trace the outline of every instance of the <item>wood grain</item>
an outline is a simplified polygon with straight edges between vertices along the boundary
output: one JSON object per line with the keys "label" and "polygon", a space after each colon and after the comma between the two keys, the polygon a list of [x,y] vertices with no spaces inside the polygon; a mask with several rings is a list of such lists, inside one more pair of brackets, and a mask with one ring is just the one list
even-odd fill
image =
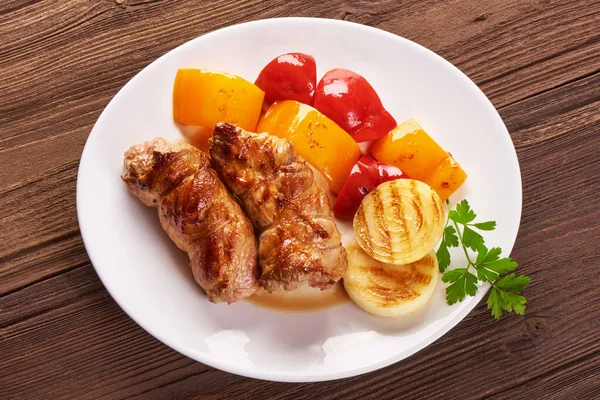
{"label": "wood grain", "polygon": [[[353,399],[406,398],[561,398],[591,399],[600,397],[600,316],[597,305],[600,234],[600,156],[600,1],[509,0],[501,2],[490,0],[265,1],[89,0],[4,0],[0,7],[0,216],[0,398],[142,398],[147,399],[184,398],[345,398]],[[147,334],[122,312],[100,283],[84,250],[76,219],[75,190],[78,161],[91,127],[112,96],[137,72],[170,49],[208,31],[248,20],[293,15],[344,19],[382,28],[415,41],[446,57],[474,80],[498,107],[515,143],[522,169],[524,196],[522,224],[513,255],[534,281],[527,290],[528,310],[526,317],[509,316],[498,323],[491,319],[483,302],[453,330],[431,346],[400,363],[363,376],[323,383],[289,384],[252,380],[217,371],[180,355]]]}

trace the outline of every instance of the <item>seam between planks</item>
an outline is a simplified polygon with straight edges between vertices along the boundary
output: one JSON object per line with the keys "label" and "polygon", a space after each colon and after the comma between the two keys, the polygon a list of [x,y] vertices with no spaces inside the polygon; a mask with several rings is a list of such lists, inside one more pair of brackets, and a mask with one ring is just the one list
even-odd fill
{"label": "seam between planks", "polygon": [[581,363],[600,355],[600,349],[595,349],[597,350],[593,351],[573,360],[568,361],[565,363],[560,364],[553,368],[549,370],[542,373],[535,374],[526,380],[515,385],[509,385],[496,391],[491,392],[490,394],[485,397],[486,399],[491,398],[497,398],[500,394],[504,394],[510,390],[517,389],[523,386],[546,376],[552,375],[567,367]]}
{"label": "seam between planks", "polygon": [[[29,314],[13,318],[0,326],[0,331],[10,327],[45,314],[52,311],[58,310],[80,301],[82,297],[77,297],[79,298],[72,299],[56,305],[52,307]],[[71,272],[78,269],[91,265],[89,262],[84,262],[69,268],[51,276],[45,277],[18,289],[17,292],[40,283],[48,279],[62,275],[62,273]],[[102,289],[99,288],[90,293],[94,293]]]}
{"label": "seam between planks", "polygon": [[[136,394],[135,394],[130,397],[138,397],[150,392],[175,384],[193,377],[203,375],[209,372],[215,371],[214,368],[204,364],[208,369],[195,373],[187,374],[179,378],[170,381],[164,384],[148,389]],[[178,368],[172,371],[180,369],[186,368],[198,362],[194,361],[193,359],[191,363],[183,367]],[[155,378],[150,378],[152,379],[147,379],[136,383],[144,383]],[[105,397],[109,396],[123,389],[123,388],[104,396]]]}
{"label": "seam between planks", "polygon": [[0,299],[12,294],[16,293],[20,291],[43,282],[49,279],[53,279],[63,274],[63,273],[67,273],[88,265],[92,265],[90,261],[86,261],[72,266],[62,270],[52,273],[33,281],[26,284],[20,287],[12,289],[0,295]]}
{"label": "seam between planks", "polygon": [[594,76],[600,73],[600,67],[599,69],[571,79],[562,83],[549,88],[539,92],[534,93],[522,98],[509,103],[497,108],[496,107],[497,111],[503,110],[509,107],[535,98],[545,94],[551,91],[559,89],[563,87],[586,79]]}
{"label": "seam between planks", "polygon": [[[75,228],[77,229],[72,230],[38,243],[19,249],[15,252],[9,253],[4,256],[0,257],[0,263],[4,263],[8,261],[12,260],[28,253],[31,249],[40,247],[44,247],[63,241],[61,240],[70,239],[80,234],[79,228]],[[0,294],[0,298],[3,297],[4,294]]]}

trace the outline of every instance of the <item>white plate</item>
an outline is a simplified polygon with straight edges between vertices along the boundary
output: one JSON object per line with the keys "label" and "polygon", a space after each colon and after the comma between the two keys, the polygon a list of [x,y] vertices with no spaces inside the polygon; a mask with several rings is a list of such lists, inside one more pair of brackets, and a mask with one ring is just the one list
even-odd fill
{"label": "white plate", "polygon": [[318,381],[349,377],[374,370],[402,360],[436,340],[463,319],[485,295],[485,285],[474,297],[451,307],[444,302],[444,285],[440,282],[430,306],[422,314],[402,319],[382,319],[368,315],[351,303],[316,312],[288,313],[261,308],[244,301],[229,305],[209,303],[193,280],[186,256],[171,243],[160,227],[155,210],[146,207],[129,193],[120,178],[124,151],[130,146],[157,136],[178,140],[181,135],[172,121],[171,97],[174,78],[178,67],[193,67],[226,71],[253,81],[264,65],[279,54],[294,51],[312,54],[317,62],[319,76],[334,67],[348,68],[366,77],[378,92],[385,106],[400,123],[412,116],[446,149],[451,152],[469,174],[468,181],[451,200],[456,201],[466,196],[482,220],[498,220],[498,230],[485,235],[488,242],[510,253],[518,231],[522,198],[520,172],[513,144],[501,119],[489,100],[463,73],[434,53],[408,40],[374,28],[335,20],[291,18],[257,21],[225,28],[192,40],[158,59],[133,78],[114,98],[101,115],[88,138],[80,164],[77,188],[77,205],[80,228],[90,258],[107,290],[130,317],[159,340],[187,356],[211,366],[240,375],[278,381]]}

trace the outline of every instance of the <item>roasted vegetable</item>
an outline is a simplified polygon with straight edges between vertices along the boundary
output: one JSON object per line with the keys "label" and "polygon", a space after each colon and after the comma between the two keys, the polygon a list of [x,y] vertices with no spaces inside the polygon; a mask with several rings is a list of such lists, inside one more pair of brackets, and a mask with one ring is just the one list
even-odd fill
{"label": "roasted vegetable", "polygon": [[282,101],[273,104],[259,122],[256,132],[266,132],[289,140],[294,146],[297,153],[322,174],[326,180],[332,193],[339,193],[352,168],[361,155],[358,145],[348,134],[335,123],[312,107],[296,101]]}
{"label": "roasted vegetable", "polygon": [[208,133],[218,122],[226,122],[234,124],[246,130],[254,131],[260,114],[264,97],[264,93],[260,88],[240,77],[231,74],[212,71],[193,69],[179,69],[176,75],[173,92],[173,116],[176,123],[187,125],[195,125],[209,128]]}
{"label": "roasted vegetable", "polygon": [[397,166],[408,174],[412,179],[422,180],[432,174],[435,170],[448,156],[447,152],[436,143],[419,125],[415,120],[411,118],[397,127],[388,134],[377,141],[370,147],[369,151],[378,161]]}
{"label": "roasted vegetable", "polygon": [[387,135],[378,140],[370,147],[369,151],[378,161],[398,167],[412,178],[428,183],[434,188],[443,202],[463,184],[467,176],[465,172],[456,161],[425,132],[415,120],[411,118],[397,127]]}
{"label": "roasted vegetable", "polygon": [[317,86],[315,97],[315,108],[330,118],[349,133],[358,143],[377,139],[385,135],[396,126],[396,121],[383,106],[381,101],[375,90],[364,77],[350,70],[338,68],[330,71],[325,74]]}
{"label": "roasted vegetable", "polygon": [[439,195],[442,201],[444,201],[450,197],[467,179],[467,174],[454,159],[450,154],[439,166],[438,166],[434,172],[422,180],[432,187]]}
{"label": "roasted vegetable", "polygon": [[255,83],[260,88],[265,91],[265,102],[270,104],[276,101],[289,100],[295,100],[309,105],[313,105],[316,85],[316,65],[315,60],[312,56],[301,53],[287,53],[277,57],[264,67],[260,73]]}
{"label": "roasted vegetable", "polygon": [[352,219],[363,198],[380,184],[387,181],[409,177],[396,167],[381,163],[377,161],[368,155],[364,155],[358,161],[352,169],[350,174],[336,200],[334,207],[334,213],[337,218],[348,219]]}
{"label": "roasted vegetable", "polygon": [[381,184],[364,198],[354,218],[353,225],[358,244],[372,257],[383,262],[393,264],[407,264],[423,258],[441,238],[445,221],[445,215],[442,202],[434,190],[425,183],[410,179],[399,179]]}
{"label": "roasted vegetable", "polygon": [[354,241],[347,247],[348,257],[348,268],[343,280],[345,289],[349,296],[360,308],[374,315],[385,317],[395,317],[412,313],[418,311],[427,304],[434,292],[439,276],[437,259],[434,253],[430,252],[421,259],[406,265],[391,265],[373,259]]}

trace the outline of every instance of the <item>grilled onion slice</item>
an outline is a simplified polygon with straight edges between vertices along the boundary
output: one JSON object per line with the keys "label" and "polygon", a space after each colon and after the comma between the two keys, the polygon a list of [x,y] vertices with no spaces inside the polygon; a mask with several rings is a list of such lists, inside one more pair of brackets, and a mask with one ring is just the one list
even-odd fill
{"label": "grilled onion slice", "polygon": [[370,257],[354,241],[347,247],[348,259],[348,268],[344,276],[344,286],[350,298],[361,308],[371,314],[384,317],[397,317],[418,311],[427,304],[433,294],[439,278],[437,258],[434,252],[430,252],[423,258],[412,263],[404,265],[392,265],[380,262]]}
{"label": "grilled onion slice", "polygon": [[353,226],[357,241],[367,254],[377,260],[391,264],[407,264],[421,259],[430,252],[442,236],[445,220],[445,215],[441,200],[435,191],[425,183],[410,179],[399,179],[381,184],[364,198],[353,220]]}

